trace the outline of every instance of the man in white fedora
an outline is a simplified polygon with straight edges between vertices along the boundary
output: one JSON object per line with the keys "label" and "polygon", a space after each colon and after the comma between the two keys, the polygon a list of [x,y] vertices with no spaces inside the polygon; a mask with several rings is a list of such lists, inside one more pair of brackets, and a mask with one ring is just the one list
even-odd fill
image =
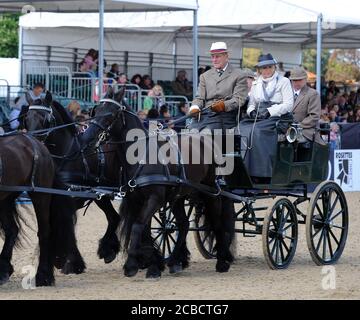
{"label": "man in white fedora", "polygon": [[303,130],[302,132],[306,143],[306,140],[310,142],[313,141],[320,144],[325,144],[321,137],[319,131],[315,129],[318,127],[321,113],[321,100],[318,92],[307,85],[307,71],[302,67],[296,67],[291,70],[290,77],[294,92],[294,103],[293,114],[295,121],[299,122]]}
{"label": "man in white fedora", "polygon": [[199,115],[200,110],[206,108],[198,117],[194,117],[190,127],[200,130],[207,128],[212,130],[217,129],[228,129],[236,127],[239,113],[239,109],[245,102],[248,94],[247,83],[247,75],[239,69],[233,67],[229,62],[228,48],[225,42],[213,42],[210,49],[211,59],[213,67],[209,70],[200,76],[198,91],[190,109],[189,112],[195,115]]}

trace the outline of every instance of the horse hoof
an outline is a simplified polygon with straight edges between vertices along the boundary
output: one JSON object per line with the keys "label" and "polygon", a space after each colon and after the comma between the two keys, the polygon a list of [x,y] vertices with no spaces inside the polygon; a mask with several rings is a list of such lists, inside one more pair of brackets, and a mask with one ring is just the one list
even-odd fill
{"label": "horse hoof", "polygon": [[182,265],[180,264],[175,264],[170,266],[169,267],[169,273],[171,274],[175,274],[179,273],[183,271]]}
{"label": "horse hoof", "polygon": [[146,274],[146,279],[153,280],[160,279],[161,277],[161,273],[160,271],[156,272],[149,272],[149,270]]}
{"label": "horse hoof", "polygon": [[65,258],[61,257],[56,257],[54,263],[55,268],[60,269],[61,269],[64,267],[66,260],[65,262]]}
{"label": "horse hoof", "polygon": [[138,268],[124,268],[124,275],[127,277],[134,277],[138,272]]}
{"label": "horse hoof", "polygon": [[7,272],[6,274],[0,275],[0,285],[2,285],[9,281],[10,276]]}
{"label": "horse hoof", "polygon": [[216,264],[216,271],[221,273],[228,272],[228,271],[230,267],[230,263],[229,263],[225,261],[218,261]]}
{"label": "horse hoof", "polygon": [[113,252],[110,252],[112,253],[104,257],[104,260],[105,264],[108,264],[115,260],[116,256],[116,254],[113,250]]}
{"label": "horse hoof", "polygon": [[53,275],[46,276],[42,275],[37,275],[36,278],[36,287],[45,286],[54,286],[55,284],[55,280]]}
{"label": "horse hoof", "polygon": [[71,274],[80,274],[84,272],[86,268],[86,266],[82,263],[76,263],[68,261],[67,261],[61,271],[62,273],[66,275]]}

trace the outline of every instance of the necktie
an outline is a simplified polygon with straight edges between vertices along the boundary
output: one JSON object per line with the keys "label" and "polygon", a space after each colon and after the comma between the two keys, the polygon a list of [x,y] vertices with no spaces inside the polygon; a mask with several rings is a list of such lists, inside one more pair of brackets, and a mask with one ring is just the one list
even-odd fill
{"label": "necktie", "polygon": [[294,100],[295,102],[298,97],[298,94],[296,92],[294,95]]}
{"label": "necktie", "polygon": [[219,77],[223,74],[224,70],[218,70]]}

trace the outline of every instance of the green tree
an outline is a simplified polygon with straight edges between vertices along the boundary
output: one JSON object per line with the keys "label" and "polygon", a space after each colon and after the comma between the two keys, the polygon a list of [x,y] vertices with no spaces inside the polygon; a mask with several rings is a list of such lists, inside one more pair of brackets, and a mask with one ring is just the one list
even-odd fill
{"label": "green tree", "polygon": [[333,50],[333,51],[329,59],[328,64],[326,75],[326,81],[333,80],[337,82],[345,82],[351,80],[360,81],[360,68],[359,70],[360,62],[360,54],[359,50],[355,49],[347,49],[345,50]]}
{"label": "green tree", "polygon": [[243,51],[243,67],[245,67],[253,69],[256,64],[257,64],[258,58],[261,53],[261,51],[260,49],[252,48],[244,48]]}
{"label": "green tree", "polygon": [[18,57],[18,41],[19,43],[18,34],[18,28],[19,18],[20,14],[1,14],[0,17],[0,57],[5,57],[9,58]]}
{"label": "green tree", "polygon": [[[302,63],[305,68],[310,71],[314,73],[316,73],[316,56],[317,50],[315,49],[306,49],[302,51]],[[328,62],[330,55],[330,50],[328,49],[324,49],[323,51],[322,49],[321,60],[321,65],[322,75],[325,75],[327,71],[328,66]]]}

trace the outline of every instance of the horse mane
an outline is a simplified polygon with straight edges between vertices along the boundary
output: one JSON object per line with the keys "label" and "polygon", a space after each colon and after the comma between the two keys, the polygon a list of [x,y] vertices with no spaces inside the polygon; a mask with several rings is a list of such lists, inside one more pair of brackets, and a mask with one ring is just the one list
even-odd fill
{"label": "horse mane", "polygon": [[[58,101],[54,100],[52,103],[52,107],[58,112],[64,123],[65,124],[75,123],[74,122],[74,121],[67,111],[66,110]],[[68,127],[72,134],[76,135],[77,133],[77,131],[75,125],[71,126]]]}

